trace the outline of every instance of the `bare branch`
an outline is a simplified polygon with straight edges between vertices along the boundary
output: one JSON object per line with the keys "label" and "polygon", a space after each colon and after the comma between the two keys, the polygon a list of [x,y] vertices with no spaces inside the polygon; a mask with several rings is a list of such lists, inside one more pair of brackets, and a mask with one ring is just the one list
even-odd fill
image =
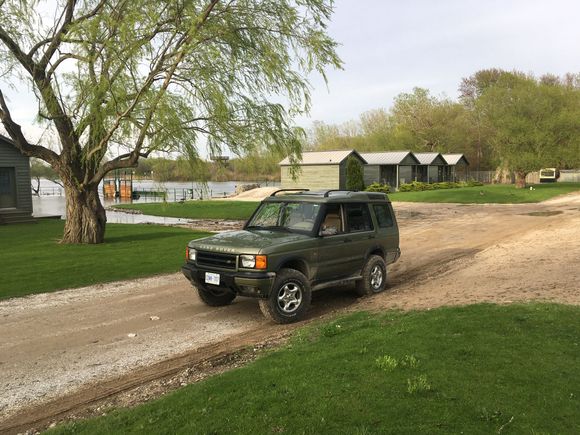
{"label": "bare branch", "polygon": [[56,62],[53,63],[48,71],[47,70],[46,76],[50,79],[60,64],[65,61],[71,59],[87,62],[89,60],[85,57],[84,57],[70,53],[65,53],[65,54],[58,58]]}
{"label": "bare branch", "polygon": [[47,148],[29,143],[24,136],[20,125],[13,121],[2,92],[0,89],[0,121],[1,121],[13,142],[14,147],[27,156],[39,157],[51,165],[57,165],[59,158],[59,156],[51,150]]}
{"label": "bare branch", "polygon": [[25,69],[31,74],[32,74],[35,65],[31,57],[24,53],[20,47],[6,32],[4,28],[0,27],[0,39],[6,46],[9,50],[16,58]]}
{"label": "bare branch", "polygon": [[107,162],[102,165],[91,180],[90,183],[99,183],[102,178],[109,172],[116,169],[124,169],[129,168],[136,167],[139,158],[147,158],[153,150],[149,150],[147,151],[138,153],[134,151],[130,153],[125,154],[121,155],[114,159]]}
{"label": "bare branch", "polygon": [[66,7],[64,13],[64,21],[60,28],[57,30],[37,66],[41,71],[45,71],[48,64],[59,46],[61,42],[62,36],[66,34],[68,27],[72,20],[76,3],[76,0],[67,0]]}

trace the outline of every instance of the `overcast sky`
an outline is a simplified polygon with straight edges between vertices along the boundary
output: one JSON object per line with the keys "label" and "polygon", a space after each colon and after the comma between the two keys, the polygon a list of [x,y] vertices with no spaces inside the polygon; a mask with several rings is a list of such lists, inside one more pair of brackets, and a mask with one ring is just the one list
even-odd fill
{"label": "overcast sky", "polygon": [[[404,0],[338,0],[329,30],[333,38],[341,44],[338,51],[344,63],[344,70],[329,71],[329,88],[320,77],[313,77],[312,108],[310,117],[302,117],[295,121],[307,129],[313,120],[337,123],[357,118],[364,111],[381,107],[389,108],[397,94],[410,91],[416,86],[428,88],[436,95],[444,94],[455,99],[460,80],[483,68],[497,67],[509,70],[515,69],[540,75],[549,72],[560,75],[569,72],[580,72],[580,1],[568,0]],[[32,98],[23,98],[22,90],[8,91],[13,117],[29,132],[36,106]]]}
{"label": "overcast sky", "polygon": [[459,82],[480,69],[495,67],[510,70],[515,69],[540,75],[548,72],[561,75],[567,72],[580,72],[580,1],[566,0],[535,1],[531,0],[404,0],[336,0],[335,13],[328,31],[341,45],[339,53],[344,63],[344,70],[329,72],[329,90],[321,79],[314,79],[313,104],[310,117],[298,121],[306,128],[312,119],[335,123],[358,118],[359,114],[369,109],[390,107],[395,96],[402,92],[409,92],[416,86],[428,88],[436,95],[443,94],[456,99]]}

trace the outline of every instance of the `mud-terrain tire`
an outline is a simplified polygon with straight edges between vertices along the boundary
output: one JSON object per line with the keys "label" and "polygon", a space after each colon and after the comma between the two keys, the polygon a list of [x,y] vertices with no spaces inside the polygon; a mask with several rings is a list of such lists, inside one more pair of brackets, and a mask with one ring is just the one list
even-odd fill
{"label": "mud-terrain tire", "polygon": [[387,273],[385,260],[381,256],[375,255],[371,255],[368,259],[362,271],[362,280],[357,281],[355,289],[356,293],[360,296],[371,295],[381,292],[386,289]]}
{"label": "mud-terrain tire", "polygon": [[227,289],[217,288],[213,289],[200,287],[197,287],[198,294],[200,298],[203,302],[209,306],[216,307],[229,305],[235,298],[236,294]]}
{"label": "mud-terrain tire", "polygon": [[306,313],[311,302],[311,287],[305,275],[298,271],[293,269],[282,269],[277,275],[271,292],[268,298],[259,300],[259,305],[264,316],[277,323],[284,324],[295,322],[301,320]]}

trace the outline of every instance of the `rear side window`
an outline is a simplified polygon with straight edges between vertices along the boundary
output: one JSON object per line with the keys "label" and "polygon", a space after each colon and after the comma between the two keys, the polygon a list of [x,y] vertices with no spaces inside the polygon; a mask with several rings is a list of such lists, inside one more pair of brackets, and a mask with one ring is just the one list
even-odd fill
{"label": "rear side window", "polygon": [[390,209],[387,204],[375,204],[373,206],[379,227],[384,228],[393,227],[393,218]]}
{"label": "rear side window", "polygon": [[369,231],[373,230],[373,226],[372,221],[369,210],[367,204],[346,204],[345,206],[347,223],[350,232],[365,231]]}

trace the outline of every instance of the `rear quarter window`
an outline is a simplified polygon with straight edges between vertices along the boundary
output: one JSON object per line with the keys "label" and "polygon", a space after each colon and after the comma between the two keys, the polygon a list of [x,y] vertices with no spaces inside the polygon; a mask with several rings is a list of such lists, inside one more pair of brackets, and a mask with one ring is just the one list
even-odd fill
{"label": "rear quarter window", "polygon": [[392,227],[394,223],[392,214],[390,208],[387,204],[374,204],[373,207],[377,220],[377,222],[380,228],[385,228]]}
{"label": "rear quarter window", "polygon": [[367,204],[346,204],[345,207],[347,224],[350,232],[367,231],[373,230],[373,225],[368,206]]}

